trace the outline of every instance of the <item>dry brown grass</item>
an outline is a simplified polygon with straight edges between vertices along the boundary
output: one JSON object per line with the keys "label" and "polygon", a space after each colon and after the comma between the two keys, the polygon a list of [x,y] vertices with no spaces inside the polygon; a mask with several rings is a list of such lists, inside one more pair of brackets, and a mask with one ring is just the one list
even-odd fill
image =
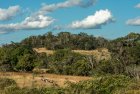
{"label": "dry brown grass", "polygon": [[65,82],[69,81],[71,82],[75,82],[75,83],[80,81],[92,79],[91,77],[74,76],[61,75],[51,74],[41,74],[33,75],[32,73],[28,73],[14,72],[0,72],[0,77],[5,78],[9,78],[15,80],[19,87],[34,87],[32,86],[37,87],[48,87],[53,86],[53,84],[48,82],[45,82],[40,79],[44,78],[42,79],[47,79],[52,81],[56,83],[58,86],[63,87],[65,86]]}
{"label": "dry brown grass", "polygon": [[108,49],[104,48],[99,48],[101,49],[91,50],[73,50],[73,52],[79,53],[85,55],[91,55],[96,56],[94,57],[98,60],[103,60],[103,59],[107,60],[111,58],[110,51],[109,53]]}
{"label": "dry brown grass", "polygon": [[[110,51],[109,53],[108,49],[104,48],[99,48],[101,49],[91,50],[72,50],[73,52],[78,53],[85,55],[91,55],[96,56],[94,57],[98,60],[103,60],[103,59],[107,60],[111,58]],[[45,48],[34,48],[32,49],[38,53],[43,53],[43,52],[49,55],[51,55],[55,52],[52,50],[48,50]]]}
{"label": "dry brown grass", "polygon": [[52,50],[48,50],[45,48],[34,48],[32,49],[38,53],[48,53],[46,54],[51,55],[55,52]]}

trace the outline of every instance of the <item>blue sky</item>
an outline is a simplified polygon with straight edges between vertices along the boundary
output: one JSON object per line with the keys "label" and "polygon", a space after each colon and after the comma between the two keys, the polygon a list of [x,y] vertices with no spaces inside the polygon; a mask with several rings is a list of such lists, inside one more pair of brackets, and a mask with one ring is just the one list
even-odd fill
{"label": "blue sky", "polygon": [[47,33],[48,31],[52,31],[53,33],[57,33],[63,31],[68,31],[74,33],[84,32],[89,34],[93,34],[95,36],[102,36],[108,39],[113,39],[119,37],[124,36],[131,32],[135,32],[140,33],[140,0],[0,0],[0,44],[10,43],[11,41],[18,42],[19,42],[25,38],[26,38],[33,35],[41,35]]}

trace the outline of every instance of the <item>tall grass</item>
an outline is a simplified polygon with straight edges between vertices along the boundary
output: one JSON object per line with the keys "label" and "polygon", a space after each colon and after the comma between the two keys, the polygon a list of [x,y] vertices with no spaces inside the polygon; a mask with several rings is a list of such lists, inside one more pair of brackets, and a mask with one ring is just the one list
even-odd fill
{"label": "tall grass", "polygon": [[18,87],[15,81],[11,79],[5,78],[0,78],[0,94],[140,94],[140,81],[137,81],[131,80],[127,77],[119,75],[115,76],[107,76],[102,78],[98,78],[93,80],[82,81],[78,83],[74,83],[68,82],[66,87],[45,87],[35,88],[34,86],[29,88],[30,87],[26,87],[22,88]]}

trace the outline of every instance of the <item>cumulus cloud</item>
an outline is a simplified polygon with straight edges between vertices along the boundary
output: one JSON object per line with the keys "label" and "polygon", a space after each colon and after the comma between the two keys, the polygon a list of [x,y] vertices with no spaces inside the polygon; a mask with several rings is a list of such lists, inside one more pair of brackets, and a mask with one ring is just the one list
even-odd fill
{"label": "cumulus cloud", "polygon": [[16,23],[6,24],[2,24],[0,25],[0,29],[2,32],[1,33],[12,31],[21,30],[29,30],[40,29],[45,28],[52,24],[54,21],[54,19],[50,17],[42,15],[38,15],[38,16],[29,17],[25,18],[25,20],[20,23]]}
{"label": "cumulus cloud", "polygon": [[126,23],[127,25],[140,26],[140,16],[139,18],[131,19],[129,19]]}
{"label": "cumulus cloud", "polygon": [[[66,8],[74,6],[88,7],[95,4],[96,0],[65,0],[67,1],[55,4],[45,5],[45,4],[36,12],[31,14],[31,16],[24,18],[26,19],[19,23],[2,24],[0,24],[0,34],[3,33],[12,32],[18,30],[33,30],[46,28],[52,24],[52,23],[56,20],[48,16],[47,15],[46,17],[47,13],[52,12],[58,9]],[[18,6],[13,6],[6,9],[0,9],[0,20],[6,20],[11,18],[17,14],[20,9],[20,7]],[[61,29],[61,28],[57,26],[55,27],[53,28],[55,29]]]}
{"label": "cumulus cloud", "polygon": [[140,8],[140,3],[135,6],[136,8]]}
{"label": "cumulus cloud", "polygon": [[91,15],[84,19],[80,21],[76,21],[72,22],[72,24],[68,27],[75,29],[90,29],[101,28],[101,26],[108,23],[113,21],[113,17],[111,13],[107,8],[106,10],[102,10],[96,11],[97,12],[93,15]]}
{"label": "cumulus cloud", "polygon": [[95,4],[96,0],[67,0],[67,1],[55,4],[46,5],[44,4],[40,10],[39,13],[42,13],[40,14],[44,13],[51,12],[58,9],[62,8],[66,8],[74,6],[77,6],[88,7],[94,4]]}
{"label": "cumulus cloud", "polygon": [[14,16],[20,11],[20,8],[17,4],[17,6],[12,6],[7,9],[4,9],[0,8],[0,20],[6,20],[10,19]]}

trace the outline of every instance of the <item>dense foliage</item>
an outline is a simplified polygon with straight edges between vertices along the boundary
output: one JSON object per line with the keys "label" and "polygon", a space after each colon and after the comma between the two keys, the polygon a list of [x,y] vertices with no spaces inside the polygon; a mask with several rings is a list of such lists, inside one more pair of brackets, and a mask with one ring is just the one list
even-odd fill
{"label": "dense foliage", "polygon": [[[91,74],[90,71],[91,73],[91,68],[87,60],[86,61],[86,57],[83,55],[81,55],[77,53],[75,53],[68,49],[63,49],[65,50],[58,50],[53,54],[55,55],[50,56],[49,59],[49,65],[48,63],[50,71],[50,72],[58,74],[73,75],[80,75],[87,76]],[[76,70],[78,71],[75,71]]]}
{"label": "dense foliage", "polygon": [[140,34],[131,33],[125,37],[119,38],[115,40],[111,41],[108,47],[108,48],[112,54],[112,59],[115,64],[116,64],[117,61],[119,63],[117,70],[118,68],[118,71],[122,72],[132,77],[140,76],[140,67],[139,69],[140,65]]}
{"label": "dense foliage", "polygon": [[76,34],[72,34],[68,32],[63,32],[59,33],[56,35],[54,35],[50,32],[48,32],[48,33],[41,36],[32,36],[26,39],[21,42],[22,45],[28,45],[34,47],[46,47],[48,49],[54,50],[68,48],[77,50],[76,49],[90,50],[95,49],[97,48],[107,46],[105,45],[109,42],[107,40],[101,37],[95,37],[92,35],[88,35],[85,33]]}
{"label": "dense foliage", "polygon": [[38,65],[38,66],[42,64],[43,63],[45,67],[45,62],[42,61],[44,60],[40,58],[44,56],[40,55],[38,57],[37,53],[34,52],[31,47],[26,46],[22,46],[18,44],[12,44],[12,45],[0,48],[0,70],[3,71],[30,71],[35,67]]}

